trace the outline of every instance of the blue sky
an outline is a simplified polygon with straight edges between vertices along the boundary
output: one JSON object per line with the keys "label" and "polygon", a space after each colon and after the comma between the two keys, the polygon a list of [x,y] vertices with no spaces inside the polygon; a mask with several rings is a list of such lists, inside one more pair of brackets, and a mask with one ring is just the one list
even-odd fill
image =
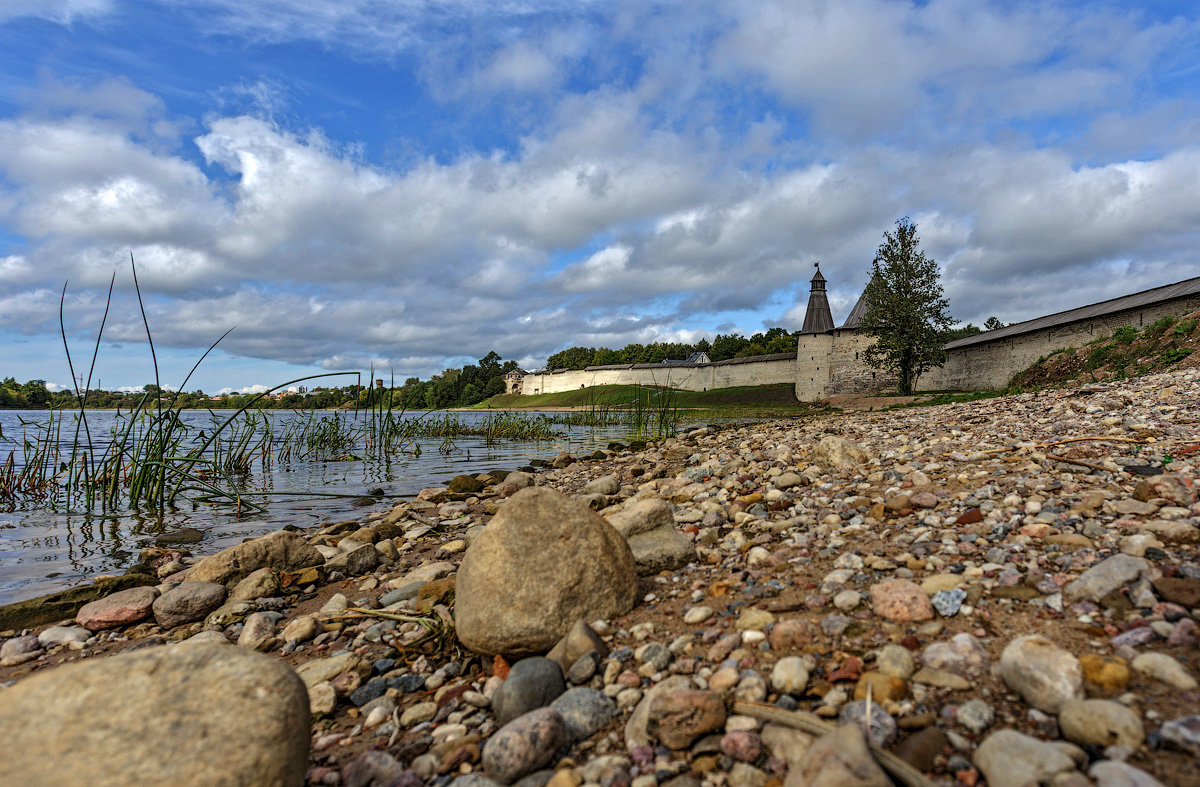
{"label": "blue sky", "polygon": [[76,365],[90,356],[112,273],[118,278],[96,372],[105,387],[140,386],[153,376],[127,260],[133,253],[164,381],[175,385],[214,338],[235,329],[187,386],[208,391],[270,385],[307,374],[369,367],[421,378],[494,351],[532,367],[565,346],[696,340],[720,332],[800,326],[813,261],[821,260],[837,320],[854,303],[883,232],[904,214],[917,221],[925,250],[941,264],[953,315],[962,321],[1019,320],[1200,274],[1200,20],[1194,3],[1019,3],[970,0],[627,3],[325,0],[126,2],[122,0],[9,0],[0,9],[0,375],[69,383],[57,320],[64,281],[66,327]]}

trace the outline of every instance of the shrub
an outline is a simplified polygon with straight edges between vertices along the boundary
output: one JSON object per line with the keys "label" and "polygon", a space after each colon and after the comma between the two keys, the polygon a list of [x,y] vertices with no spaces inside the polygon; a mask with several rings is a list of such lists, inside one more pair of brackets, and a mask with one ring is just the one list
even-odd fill
{"label": "shrub", "polygon": [[1177,336],[1185,336],[1193,332],[1197,325],[1197,321],[1194,317],[1180,322],[1175,326],[1174,333]]}
{"label": "shrub", "polygon": [[1163,361],[1168,364],[1176,364],[1192,354],[1192,350],[1187,348],[1174,348],[1163,354]]}
{"label": "shrub", "polygon": [[1110,355],[1115,346],[1112,344],[1103,344],[1095,347],[1089,354],[1085,365],[1089,370],[1098,368],[1103,365]]}
{"label": "shrub", "polygon": [[1112,337],[1113,339],[1122,344],[1127,345],[1133,342],[1138,337],[1139,330],[1130,324],[1126,324],[1114,330]]}
{"label": "shrub", "polygon": [[1173,325],[1177,322],[1177,317],[1170,315],[1166,315],[1151,323],[1145,330],[1146,335],[1152,337],[1156,337],[1162,334]]}

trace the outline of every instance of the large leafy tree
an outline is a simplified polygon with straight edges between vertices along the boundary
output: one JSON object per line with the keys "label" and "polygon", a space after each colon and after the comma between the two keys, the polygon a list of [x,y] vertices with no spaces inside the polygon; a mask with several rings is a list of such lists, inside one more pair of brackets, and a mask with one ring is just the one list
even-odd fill
{"label": "large leafy tree", "polygon": [[894,231],[886,232],[872,265],[872,277],[865,290],[867,309],[859,328],[874,336],[876,341],[865,353],[867,364],[895,375],[901,394],[909,394],[922,373],[945,362],[944,332],[953,323],[948,311],[948,301],[944,298],[938,265],[920,249],[916,225],[907,216],[897,220]]}

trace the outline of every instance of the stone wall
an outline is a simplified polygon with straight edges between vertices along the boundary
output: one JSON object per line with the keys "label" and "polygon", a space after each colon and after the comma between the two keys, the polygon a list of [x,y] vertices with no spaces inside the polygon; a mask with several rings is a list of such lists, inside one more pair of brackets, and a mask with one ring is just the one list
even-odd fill
{"label": "stone wall", "polygon": [[646,364],[592,367],[582,370],[558,370],[553,372],[529,374],[521,379],[521,393],[528,395],[543,393],[554,393],[609,384],[644,385],[676,388],[681,390],[704,391],[719,388],[794,383],[796,379],[796,357],[791,352],[740,359],[734,359],[706,364]]}
{"label": "stone wall", "polygon": [[[1141,329],[1163,316],[1184,314],[1200,309],[1200,294],[1116,312],[990,341],[983,341],[949,349],[945,366],[925,372],[918,380],[915,388],[920,391],[953,390],[985,390],[1005,387],[1012,376],[1057,349],[1078,346],[1107,335],[1127,323]],[[862,359],[862,351],[871,343],[869,337],[836,330],[832,336],[828,383],[823,392],[812,396],[812,389],[803,391],[809,401],[842,393],[875,393],[896,388],[894,379],[867,366]],[[801,361],[797,376],[804,377],[804,365]],[[801,398],[801,388],[798,383],[797,394]]]}
{"label": "stone wall", "polygon": [[1121,326],[1128,324],[1140,329],[1165,316],[1181,315],[1200,309],[1200,295],[1125,310],[994,341],[977,343],[949,350],[947,362],[941,369],[931,370],[918,381],[918,390],[983,390],[1001,388],[1007,385],[1012,376],[1057,349],[1080,346],[1097,338],[1108,335]]}
{"label": "stone wall", "polygon": [[[796,352],[702,364],[654,364],[607,366],[526,375],[520,381],[521,394],[552,393],[610,384],[663,386],[696,391],[733,387],[793,383],[798,401],[814,401],[838,394],[877,393],[896,389],[894,378],[865,364],[864,354],[872,339],[854,331],[836,330],[831,333],[801,335]],[[1185,314],[1200,309],[1200,293],[986,341],[980,341],[950,348],[945,366],[927,372],[917,380],[917,391],[1002,389],[1017,372],[1059,348],[1079,346],[1128,324],[1141,328],[1164,316]]]}

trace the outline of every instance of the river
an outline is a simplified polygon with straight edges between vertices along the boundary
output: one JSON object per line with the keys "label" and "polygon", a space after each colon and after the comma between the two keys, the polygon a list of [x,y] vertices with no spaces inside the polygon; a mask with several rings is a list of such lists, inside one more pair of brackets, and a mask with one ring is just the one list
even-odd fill
{"label": "river", "polygon": [[[289,524],[307,528],[326,521],[354,518],[374,510],[388,510],[398,497],[413,495],[424,487],[443,485],[453,476],[497,469],[512,470],[536,458],[551,459],[561,451],[587,453],[628,436],[622,427],[572,427],[556,424],[557,438],[533,441],[503,441],[489,445],[480,437],[454,437],[452,450],[444,451],[442,439],[415,439],[421,453],[405,453],[378,460],[273,462],[266,470],[259,467],[238,482],[241,492],[265,492],[266,512],[241,516],[228,505],[192,504],[165,512],[80,510],[81,506],[30,504],[20,500],[0,505],[0,604],[34,597],[86,582],[95,575],[120,572],[136,561],[140,550],[153,545],[157,534],[187,525],[205,533],[202,541],[189,547],[195,553],[208,554]],[[21,461],[22,423],[44,423],[50,414],[36,411],[0,411],[0,462],[13,452],[16,463]],[[381,487],[386,495],[369,507],[356,508],[350,499],[293,494],[318,491],[360,496]],[[108,434],[117,419],[111,411],[87,411],[92,436]],[[182,420],[196,430],[212,427],[212,416],[206,411],[183,411]],[[281,430],[290,419],[304,416],[288,411],[264,411]],[[465,421],[478,421],[495,412],[471,411],[454,414]],[[410,412],[408,418],[424,415]]]}

